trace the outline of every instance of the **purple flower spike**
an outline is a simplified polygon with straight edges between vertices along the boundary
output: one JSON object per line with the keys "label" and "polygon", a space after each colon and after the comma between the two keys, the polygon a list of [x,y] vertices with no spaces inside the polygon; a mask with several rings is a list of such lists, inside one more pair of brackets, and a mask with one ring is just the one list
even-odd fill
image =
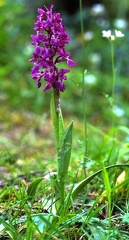
{"label": "purple flower spike", "polygon": [[70,38],[67,33],[65,28],[62,23],[62,18],[60,17],[60,13],[52,13],[53,7],[54,7],[52,4],[49,10],[45,5],[45,10],[39,8],[38,11],[37,21],[33,24],[35,24],[35,28],[34,29],[37,33],[36,35],[32,34],[31,36],[32,40],[32,45],[35,45],[35,49],[33,53],[33,58],[30,59],[30,62],[33,62],[34,64],[31,71],[31,77],[35,80],[36,80],[37,87],[40,88],[41,87],[41,83],[42,77],[47,83],[44,88],[44,92],[52,88],[56,89],[61,92],[65,91],[65,86],[63,81],[67,80],[67,76],[64,74],[66,74],[71,71],[68,69],[60,69],[57,67],[57,63],[64,62],[66,62],[69,67],[72,67],[77,65],[77,63],[70,59],[70,53],[65,51],[65,45],[68,44],[71,39]]}

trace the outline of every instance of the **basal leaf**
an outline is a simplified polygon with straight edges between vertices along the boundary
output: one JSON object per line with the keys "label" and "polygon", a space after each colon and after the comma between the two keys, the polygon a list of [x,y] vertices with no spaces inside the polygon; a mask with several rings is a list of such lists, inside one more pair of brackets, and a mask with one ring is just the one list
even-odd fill
{"label": "basal leaf", "polygon": [[33,181],[32,181],[28,187],[27,193],[29,198],[29,200],[33,200],[34,197],[38,186],[39,184],[43,179],[41,176],[40,178],[38,178]]}
{"label": "basal leaf", "polygon": [[73,122],[69,124],[66,129],[63,136],[62,140],[61,145],[58,156],[58,174],[59,178],[62,177],[60,178],[65,178],[68,170],[71,154],[72,142],[72,134]]}

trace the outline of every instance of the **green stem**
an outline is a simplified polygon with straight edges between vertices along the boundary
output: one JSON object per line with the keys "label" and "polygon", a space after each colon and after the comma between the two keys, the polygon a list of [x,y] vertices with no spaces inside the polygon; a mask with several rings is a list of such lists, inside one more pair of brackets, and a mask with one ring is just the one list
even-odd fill
{"label": "green stem", "polygon": [[112,40],[110,40],[111,46],[111,57],[112,71],[113,76],[112,79],[112,122],[113,136],[114,139],[115,135],[115,130],[114,132],[115,122],[114,110],[115,100],[115,87],[116,73],[114,58],[114,41]]}
{"label": "green stem", "polygon": [[52,122],[53,126],[54,137],[55,145],[57,154],[57,156],[60,148],[60,145],[64,131],[64,127],[63,118],[60,107],[60,98],[59,91],[55,89],[53,89],[53,94],[52,94],[50,107],[51,111]]}
{"label": "green stem", "polygon": [[61,207],[61,205],[64,200],[65,190],[64,191],[65,186],[63,181],[62,183],[61,177],[59,173],[59,166],[60,162],[58,161],[59,157],[60,148],[62,139],[64,132],[64,126],[63,119],[60,107],[60,94],[58,90],[54,89],[53,88],[53,93],[51,99],[50,107],[51,111],[52,122],[53,126],[54,138],[55,145],[57,156],[57,176],[53,183],[54,183],[54,187],[55,195],[56,200],[57,200],[55,204],[57,214],[58,214]]}
{"label": "green stem", "polygon": [[82,100],[83,106],[82,106],[83,111],[84,127],[84,141],[85,145],[84,154],[84,158],[83,165],[84,175],[86,178],[86,163],[88,152],[88,141],[87,124],[86,112],[86,108],[85,99],[86,101],[85,86],[84,75],[85,67],[84,62],[85,64],[85,56],[84,52],[85,54],[84,38],[84,32],[83,21],[82,4],[82,0],[80,0],[80,20],[81,26],[82,42]]}
{"label": "green stem", "polygon": [[62,215],[64,214],[65,204],[64,205],[65,197],[65,183],[67,175],[69,165],[70,161],[72,145],[72,136],[73,122],[71,122],[64,130],[64,126],[63,119],[60,107],[60,98],[59,93],[60,92],[55,89],[54,89],[52,94],[50,108],[51,106],[51,113],[53,126],[55,145],[57,153],[57,175],[55,180],[54,178],[54,188],[56,201],[55,205],[56,209],[56,214],[58,215]]}

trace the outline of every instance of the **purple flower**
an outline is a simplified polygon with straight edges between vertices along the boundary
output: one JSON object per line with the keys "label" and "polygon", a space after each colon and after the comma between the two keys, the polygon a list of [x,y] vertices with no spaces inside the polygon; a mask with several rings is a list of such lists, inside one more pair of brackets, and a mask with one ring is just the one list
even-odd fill
{"label": "purple flower", "polygon": [[68,35],[65,28],[62,23],[62,18],[60,17],[60,13],[52,13],[53,7],[54,7],[52,4],[49,10],[45,5],[45,10],[39,8],[38,11],[37,21],[35,22],[35,26],[34,30],[36,31],[36,35],[32,34],[31,36],[32,40],[32,45],[35,45],[35,49],[33,53],[33,57],[29,61],[34,63],[34,65],[31,70],[31,75],[34,80],[36,80],[37,86],[39,88],[41,87],[41,83],[42,77],[47,84],[45,85],[44,90],[45,91],[46,91],[52,88],[56,89],[59,91],[63,92],[65,89],[64,81],[67,80],[66,74],[71,71],[68,69],[58,69],[57,64],[61,62],[66,62],[69,67],[72,67],[77,65],[77,63],[70,59],[70,53],[65,51],[65,45],[68,44],[71,39]]}

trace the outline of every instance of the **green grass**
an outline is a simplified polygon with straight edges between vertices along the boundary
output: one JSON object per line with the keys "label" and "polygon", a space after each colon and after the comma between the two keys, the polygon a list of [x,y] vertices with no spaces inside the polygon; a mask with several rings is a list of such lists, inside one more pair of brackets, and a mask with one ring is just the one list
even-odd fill
{"label": "green grass", "polygon": [[[44,178],[47,174],[55,170],[55,161],[53,145],[51,141],[51,152],[50,149],[50,142],[46,142],[43,136],[42,132],[30,140],[30,131],[32,137],[36,120],[36,126],[38,121],[38,116],[36,115],[37,120],[33,117],[32,124],[28,127],[24,122],[24,129],[28,128],[28,135],[26,135],[26,141],[21,141],[23,137],[22,134],[19,138],[20,146],[15,144],[15,148],[9,145],[1,150],[1,192],[0,204],[1,218],[0,233],[1,239],[76,239],[82,238],[83,239],[105,239],[128,239],[128,196],[129,192],[128,187],[128,170],[126,177],[120,185],[115,188],[116,180],[122,171],[127,169],[117,167],[113,169],[108,170],[108,179],[104,172],[99,174],[94,178],[90,182],[76,198],[74,202],[70,206],[68,212],[63,216],[58,218],[52,214],[52,206],[54,203],[54,197],[51,191],[51,181]],[[91,175],[101,168],[103,160],[106,166],[121,163],[128,163],[127,154],[128,156],[128,145],[117,140],[111,149],[112,143],[109,135],[99,130],[95,127],[88,125],[89,143],[89,155],[86,168],[87,176]],[[83,135],[83,124],[75,118],[74,139],[72,157],[67,180],[66,192],[68,193],[72,186],[83,179],[83,163],[82,159],[83,155],[84,144],[81,140]],[[29,199],[27,190],[30,183],[37,178],[42,178],[42,180],[33,196]],[[108,195],[103,193],[107,188],[104,177],[111,188],[111,193],[110,226],[108,220]],[[47,133],[51,135],[51,122],[48,126]],[[42,122],[40,116],[38,126],[41,130]],[[34,150],[35,141],[40,144]],[[117,134],[121,136],[121,131],[117,130]],[[23,148],[29,141],[29,147]],[[47,123],[46,119],[43,123]],[[110,183],[108,182],[110,178]]]}
{"label": "green grass", "polygon": [[[90,41],[84,41],[84,56],[85,60],[83,68],[85,69],[83,86],[85,90],[84,98],[82,103],[82,52],[80,40],[80,30],[69,29],[70,33],[73,34],[73,46],[71,46],[72,54],[78,63],[78,67],[69,73],[66,85],[66,90],[61,96],[61,105],[66,127],[73,120],[73,143],[72,154],[68,174],[66,181],[66,200],[64,204],[64,211],[62,215],[58,216],[54,214],[54,209],[56,201],[53,189],[55,182],[54,175],[57,169],[56,156],[52,131],[52,122],[50,118],[49,103],[51,93],[43,93],[41,89],[36,89],[35,82],[29,77],[31,65],[27,60],[31,57],[30,36],[34,10],[31,14],[31,8],[13,3],[10,9],[10,4],[6,4],[0,11],[1,38],[1,56],[0,78],[1,78],[0,101],[1,106],[0,113],[0,239],[24,240],[53,239],[79,240],[83,239],[96,240],[114,240],[118,239],[125,240],[129,238],[129,189],[128,185],[129,177],[128,156],[129,152],[128,107],[128,54],[126,55],[128,48],[128,31],[126,31],[124,40],[118,40],[115,46],[115,55],[123,57],[116,59],[117,68],[115,93],[115,104],[125,112],[120,116],[117,111],[115,117],[115,125],[112,129],[112,121],[111,96],[112,92],[111,77],[110,46],[101,36],[102,27],[97,25],[95,18],[89,24],[88,28],[94,33],[94,38]],[[84,116],[82,106],[86,106],[87,122],[86,129],[84,129]],[[100,62],[96,63],[91,62],[94,54],[98,54],[100,58]],[[80,181],[83,186],[72,195],[73,191]],[[85,131],[87,134],[87,145],[85,142]],[[86,149],[86,158],[84,162],[84,154]],[[124,176],[118,181],[118,176]],[[78,193],[74,200],[71,196],[74,196]],[[25,9],[30,11],[24,14]],[[86,14],[90,14],[87,9]],[[113,132],[115,132],[115,137],[113,137]],[[84,167],[86,171],[84,176]],[[83,29],[87,28],[87,24]]]}

